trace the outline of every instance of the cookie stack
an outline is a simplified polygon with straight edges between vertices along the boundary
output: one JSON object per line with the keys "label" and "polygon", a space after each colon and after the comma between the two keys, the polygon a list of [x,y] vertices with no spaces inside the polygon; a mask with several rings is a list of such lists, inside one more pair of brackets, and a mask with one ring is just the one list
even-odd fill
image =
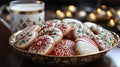
{"label": "cookie stack", "polygon": [[67,56],[84,55],[88,55],[92,54],[99,53],[99,51],[105,50],[111,48],[113,46],[114,40],[115,40],[113,35],[112,34],[112,33],[98,25],[91,22],[86,22],[82,23],[81,21],[75,19],[69,18],[65,18],[61,20],[56,19],[47,21],[46,22],[42,22],[38,25],[32,25],[28,26],[24,29],[21,31],[16,32],[15,34],[11,35],[10,40],[13,40],[9,42],[12,44],[16,47],[23,50],[27,51],[31,53],[46,55],[63,56]]}

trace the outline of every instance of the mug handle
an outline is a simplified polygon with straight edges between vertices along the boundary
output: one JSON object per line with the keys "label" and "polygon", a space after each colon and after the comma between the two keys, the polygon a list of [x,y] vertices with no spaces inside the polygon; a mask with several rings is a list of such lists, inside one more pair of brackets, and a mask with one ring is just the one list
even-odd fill
{"label": "mug handle", "polygon": [[9,13],[9,10],[8,10],[6,5],[2,5],[0,8],[0,20],[2,24],[3,24],[10,30],[11,27],[10,26],[7,22],[3,17],[3,10],[7,10]]}

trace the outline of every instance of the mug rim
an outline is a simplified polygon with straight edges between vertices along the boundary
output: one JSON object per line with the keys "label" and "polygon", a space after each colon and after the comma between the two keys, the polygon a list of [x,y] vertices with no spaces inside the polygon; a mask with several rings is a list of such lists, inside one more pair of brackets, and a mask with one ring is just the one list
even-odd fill
{"label": "mug rim", "polygon": [[22,3],[20,4],[25,3],[32,3],[39,4],[44,6],[45,4],[45,2],[43,1],[22,1],[18,0],[20,1],[12,1],[8,4],[11,6],[12,6],[16,4],[19,4]]}

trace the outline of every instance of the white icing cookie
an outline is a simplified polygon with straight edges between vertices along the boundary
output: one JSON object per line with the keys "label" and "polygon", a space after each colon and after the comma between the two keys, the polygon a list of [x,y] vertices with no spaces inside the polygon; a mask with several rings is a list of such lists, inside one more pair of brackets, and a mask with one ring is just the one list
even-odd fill
{"label": "white icing cookie", "polygon": [[63,36],[64,36],[69,33],[72,29],[71,26],[67,25],[69,24],[62,23],[55,26],[60,29],[61,29],[62,33],[63,31]]}
{"label": "white icing cookie", "polygon": [[80,26],[75,28],[73,34],[74,32],[74,36],[75,38],[82,37],[87,37],[91,39],[93,39],[94,35],[92,31],[84,25],[82,25]]}
{"label": "white icing cookie", "polygon": [[57,19],[53,19],[46,22],[51,23],[55,23],[56,25],[61,24],[61,20]]}
{"label": "white icing cookie", "polygon": [[78,20],[70,18],[64,18],[66,19],[62,19],[62,22],[71,26],[73,29],[80,26],[81,24],[82,26],[82,22]]}
{"label": "white icing cookie", "polygon": [[41,30],[46,29],[44,28],[55,27],[56,23],[45,21],[47,22],[42,22],[38,25],[41,27]]}
{"label": "white icing cookie", "polygon": [[55,45],[55,43],[52,37],[48,35],[42,35],[44,36],[40,36],[34,44],[34,45],[31,46],[28,50],[29,52],[38,54],[47,55],[51,52]]}
{"label": "white icing cookie", "polygon": [[15,44],[17,35],[21,33],[23,30],[20,30],[10,36],[9,39],[9,43],[10,45],[14,45]]}
{"label": "white icing cookie", "polygon": [[106,33],[107,33],[106,37],[106,41],[108,41],[110,45],[110,49],[112,47],[115,40],[115,39],[112,33],[109,31],[105,29]]}
{"label": "white icing cookie", "polygon": [[63,38],[63,34],[61,30],[59,28],[53,27],[49,27],[51,28],[46,28],[40,31],[38,35],[40,36],[45,35],[50,35],[52,38],[53,36],[53,38],[55,42],[56,43],[57,43]]}
{"label": "white icing cookie", "polygon": [[91,22],[84,22],[83,24],[87,26],[89,28],[91,28],[91,26],[96,26],[96,24]]}
{"label": "white icing cookie", "polygon": [[99,52],[99,50],[96,43],[92,40],[90,38],[82,37],[81,38],[77,38],[75,42],[75,49],[77,54],[80,55],[87,55],[94,54]]}
{"label": "white icing cookie", "polygon": [[107,49],[111,48],[113,43],[114,43],[114,37],[109,31],[94,23],[90,22],[86,22],[84,23],[90,30],[91,28],[91,30],[94,34],[94,39],[98,45],[101,50]]}
{"label": "white icing cookie", "polygon": [[36,41],[38,34],[37,32],[31,31],[30,32],[28,31],[24,32],[22,32],[22,33],[17,35],[20,36],[16,38],[15,46],[21,49],[27,49],[29,47]]}
{"label": "white icing cookie", "polygon": [[41,27],[38,25],[32,25],[28,26],[24,29],[22,30],[25,31],[33,31],[37,32],[41,30]]}

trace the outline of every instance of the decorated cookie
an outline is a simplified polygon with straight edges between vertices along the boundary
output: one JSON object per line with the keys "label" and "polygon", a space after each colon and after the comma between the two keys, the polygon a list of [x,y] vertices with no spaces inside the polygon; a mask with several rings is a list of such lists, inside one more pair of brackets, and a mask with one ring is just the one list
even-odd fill
{"label": "decorated cookie", "polygon": [[54,23],[50,21],[51,22],[47,21],[46,22],[42,22],[38,25],[41,27],[41,30],[46,29],[44,28],[55,27],[56,23]]}
{"label": "decorated cookie", "polygon": [[97,45],[94,41],[89,38],[85,37],[79,37],[81,38],[77,38],[75,42],[75,50],[78,55],[88,55],[93,54],[99,52],[98,46]]}
{"label": "decorated cookie", "polygon": [[87,38],[93,39],[94,35],[92,31],[84,25],[82,25],[80,26],[76,28],[75,27],[73,34],[74,32],[74,36],[75,38],[82,37],[89,37]]}
{"label": "decorated cookie", "polygon": [[30,25],[26,27],[26,29],[25,27],[21,33],[18,33],[20,34],[16,36],[16,38],[20,38],[23,33],[25,33],[33,31],[37,33],[39,33],[37,32],[41,30],[41,27],[38,25]]}
{"label": "decorated cookie", "polygon": [[114,37],[109,31],[94,23],[90,22],[86,22],[84,23],[94,34],[94,39],[98,45],[101,50],[107,49],[111,48],[113,43],[114,43]]}
{"label": "decorated cookie", "polygon": [[48,35],[42,35],[44,36],[40,36],[34,44],[34,45],[31,46],[28,50],[29,52],[38,54],[47,55],[51,52],[55,45],[55,43],[52,37]]}
{"label": "decorated cookie", "polygon": [[87,26],[89,28],[91,28],[91,26],[96,26],[96,24],[92,22],[84,22],[83,24]]}
{"label": "decorated cookie", "polygon": [[62,22],[71,26],[73,29],[83,24],[82,23],[82,22],[78,20],[70,18],[64,18],[66,19],[62,19]]}
{"label": "decorated cookie", "polygon": [[49,23],[55,23],[56,25],[61,24],[61,20],[57,19],[54,19],[46,21]]}
{"label": "decorated cookie", "polygon": [[61,29],[62,33],[63,31],[63,36],[64,36],[69,33],[72,29],[71,30],[71,26],[67,25],[69,24],[62,23],[55,26],[60,29]]}
{"label": "decorated cookie", "polygon": [[109,42],[110,46],[110,49],[112,47],[115,40],[115,39],[112,33],[109,31],[105,29],[107,36],[106,34],[106,39],[105,40]]}
{"label": "decorated cookie", "polygon": [[60,41],[57,45],[58,46],[55,46],[51,53],[50,54],[50,55],[61,56],[74,56],[75,54],[74,47],[74,43],[75,45],[74,41],[68,40],[64,40]]}
{"label": "decorated cookie", "polygon": [[106,35],[105,32],[104,32],[102,27],[94,23],[90,22],[85,22],[84,25],[88,27],[94,34],[98,34],[99,33],[105,35]]}
{"label": "decorated cookie", "polygon": [[22,30],[25,31],[33,31],[37,32],[41,30],[41,27],[38,25],[32,25],[28,26],[24,29]]}
{"label": "decorated cookie", "polygon": [[42,30],[39,32],[39,36],[46,35],[50,35],[52,38],[53,36],[53,38],[56,44],[57,43],[61,40],[62,40],[63,36],[63,35],[62,31],[58,28],[54,27],[49,27],[51,28],[46,28]]}
{"label": "decorated cookie", "polygon": [[[114,36],[108,31],[103,29],[103,32],[101,34],[99,33],[96,35],[95,35],[94,39],[98,45],[101,50],[103,50],[111,48],[113,45],[112,45],[114,42]],[[104,32],[105,35],[103,35]]]}
{"label": "decorated cookie", "polygon": [[9,39],[9,43],[10,45],[14,45],[15,44],[17,35],[21,33],[23,30],[20,30],[10,36]]}
{"label": "decorated cookie", "polygon": [[16,38],[15,46],[21,49],[27,49],[29,47],[35,42],[38,35],[38,33],[33,31],[29,31],[31,32],[27,31],[26,32],[22,32],[22,33],[17,35],[20,36]]}

